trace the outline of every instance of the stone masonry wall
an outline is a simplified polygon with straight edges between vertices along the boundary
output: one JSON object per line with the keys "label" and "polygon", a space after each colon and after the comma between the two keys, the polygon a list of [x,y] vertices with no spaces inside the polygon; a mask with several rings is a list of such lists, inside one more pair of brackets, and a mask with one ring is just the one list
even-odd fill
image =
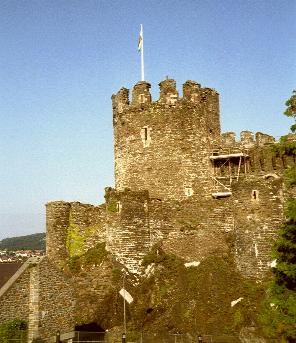
{"label": "stone masonry wall", "polygon": [[46,204],[46,253],[49,258],[57,263],[63,262],[68,256],[66,247],[67,239],[67,228],[69,224],[70,207],[71,207],[70,203],[65,202],[61,201],[49,202],[51,203]]}
{"label": "stone masonry wall", "polygon": [[148,191],[143,191],[139,192],[127,190],[121,192],[110,189],[106,189],[106,201],[108,214],[107,233],[107,243],[106,248],[115,255],[117,260],[122,263],[133,273],[138,273],[141,269],[141,261],[144,255],[148,252],[151,247],[151,229],[149,225],[149,195]]}
{"label": "stone masonry wall", "polygon": [[16,281],[0,298],[0,324],[10,320],[17,318],[24,320],[28,322],[29,311],[30,279],[30,271],[28,268]]}
{"label": "stone masonry wall", "polygon": [[46,257],[38,266],[39,278],[39,336],[42,338],[48,338],[55,335],[58,330],[62,333],[68,332],[74,330],[75,324],[74,319],[75,297],[73,285],[73,281],[64,273],[60,270]]}
{"label": "stone masonry wall", "polygon": [[186,262],[200,261],[213,254],[221,256],[229,253],[228,236],[233,232],[234,226],[234,221],[232,203],[230,198],[225,198],[220,200],[212,199],[205,199],[201,196],[193,195],[190,199],[176,204],[170,213],[171,229],[169,234],[164,238],[163,245],[166,251],[184,258]]}
{"label": "stone masonry wall", "polygon": [[29,298],[29,310],[28,333],[28,340],[30,343],[34,339],[38,338],[39,336],[39,295],[40,291],[39,282],[39,266],[36,265],[31,268],[30,273],[30,282],[29,289],[30,293]]}
{"label": "stone masonry wall", "polygon": [[39,337],[43,339],[48,338],[55,335],[58,329],[63,333],[73,330],[75,325],[74,320],[74,312],[75,298],[71,281],[65,274],[58,269],[46,257],[33,263],[29,263],[27,267],[11,285],[9,289],[0,297],[0,323],[15,319],[24,319],[28,324],[28,341],[30,342],[34,339]]}
{"label": "stone masonry wall", "polygon": [[61,265],[71,256],[83,254],[88,249],[105,240],[105,230],[106,214],[105,205],[95,206],[78,202],[72,202],[54,201],[56,202],[51,202],[46,205],[46,225],[47,229],[46,248],[48,258],[56,263]]}
{"label": "stone masonry wall", "polygon": [[236,184],[233,189],[235,227],[235,258],[238,269],[247,277],[251,277],[260,278],[264,276],[266,271],[270,270],[271,256],[271,249],[277,236],[278,230],[282,221],[283,209],[283,202],[282,179],[271,176],[267,178],[261,177],[254,177]]}
{"label": "stone masonry wall", "polygon": [[151,197],[164,199],[184,199],[196,192],[209,196],[209,190],[211,186],[210,173],[210,162],[208,158],[212,143],[220,140],[219,104],[218,95],[214,90],[200,87],[200,85],[192,81],[186,82],[183,87],[183,98],[179,98],[174,80],[166,80],[160,83],[160,99],[152,103],[149,91],[150,85],[144,81],[135,85],[133,92],[133,98],[130,104],[128,98],[128,90],[122,89],[112,97],[113,103],[114,142],[115,160],[115,179],[116,189],[121,190],[128,188],[135,190],[148,189]]}

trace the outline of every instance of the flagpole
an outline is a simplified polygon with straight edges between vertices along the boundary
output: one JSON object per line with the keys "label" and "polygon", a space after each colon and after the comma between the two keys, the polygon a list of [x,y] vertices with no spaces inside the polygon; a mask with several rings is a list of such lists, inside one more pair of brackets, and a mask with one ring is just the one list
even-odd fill
{"label": "flagpole", "polygon": [[126,296],[125,291],[125,273],[124,271],[123,278],[123,283],[124,295],[123,299],[124,297],[124,301],[123,306],[124,304],[123,308],[124,307],[123,311],[124,313],[123,312],[124,318],[124,333],[126,336],[126,305],[125,294]]}
{"label": "flagpole", "polygon": [[144,81],[145,80],[144,71],[144,45],[143,30],[143,26],[141,23],[141,33],[142,37],[141,54],[141,81]]}

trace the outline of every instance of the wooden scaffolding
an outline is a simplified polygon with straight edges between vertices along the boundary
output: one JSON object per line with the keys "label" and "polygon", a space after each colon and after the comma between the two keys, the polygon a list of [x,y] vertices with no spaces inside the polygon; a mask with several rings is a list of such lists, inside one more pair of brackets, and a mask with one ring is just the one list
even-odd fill
{"label": "wooden scaffolding", "polygon": [[247,150],[229,149],[214,149],[210,157],[211,162],[212,166],[212,171],[213,189],[212,196],[215,198],[220,198],[227,197],[232,195],[231,186],[234,181],[238,181],[240,177],[246,177],[248,172],[248,165],[247,161],[249,157]]}

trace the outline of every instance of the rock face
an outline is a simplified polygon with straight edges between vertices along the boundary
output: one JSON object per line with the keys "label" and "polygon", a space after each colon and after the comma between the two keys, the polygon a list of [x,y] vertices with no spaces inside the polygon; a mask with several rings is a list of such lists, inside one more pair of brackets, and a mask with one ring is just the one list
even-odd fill
{"label": "rock face", "polygon": [[[251,293],[238,286],[246,280],[259,280],[264,278],[270,269],[272,260],[270,253],[282,216],[285,193],[282,183],[282,171],[295,162],[287,157],[274,155],[271,147],[275,144],[274,137],[261,133],[242,132],[240,142],[236,140],[233,132],[220,134],[219,97],[215,90],[201,87],[197,82],[187,81],[183,86],[183,98],[178,95],[175,81],[167,79],[161,82],[159,99],[153,103],[150,92],[150,83],[140,82],[133,87],[131,102],[128,89],[122,88],[112,98],[114,134],[115,173],[115,188],[105,188],[105,204],[97,206],[72,202],[57,201],[46,204],[47,237],[46,241],[47,257],[25,269],[10,285],[0,293],[1,322],[17,317],[29,321],[29,340],[39,337],[50,338],[58,329],[62,332],[72,331],[76,325],[95,322],[106,330],[121,324],[122,302],[118,292],[122,285],[122,268],[127,274],[127,287],[140,295],[135,301],[142,310],[132,309],[127,320],[135,325],[135,318],[141,319],[142,331],[152,320],[159,329],[165,323],[167,330],[177,330],[178,321],[171,319],[170,315],[184,313],[181,330],[195,331],[192,318],[201,314],[208,320],[199,326],[205,331],[224,330],[218,318],[224,315],[217,302],[227,306],[225,317],[234,321],[233,327],[226,329],[237,334],[244,323],[242,305],[252,303],[248,299]],[[224,275],[235,275],[235,287],[224,290],[213,276],[223,280],[223,270],[213,272],[205,267],[214,268],[213,257],[226,269]],[[192,297],[183,298],[183,308],[174,297],[170,299],[169,294],[182,298],[187,286],[177,278],[181,274],[191,285]],[[203,281],[207,281],[206,291],[196,289],[199,270]],[[230,302],[241,297],[245,299],[231,310]],[[165,268],[173,268],[173,272],[166,274],[166,278],[161,275]],[[157,276],[154,285],[150,279],[157,270]],[[205,303],[211,303],[216,312],[206,307]],[[242,339],[247,339],[247,332],[240,331]],[[179,262],[175,265],[167,262],[174,261],[173,254]],[[176,288],[162,284],[164,279]],[[147,294],[149,301],[141,298],[140,294]],[[215,289],[225,297],[220,299]],[[151,260],[151,251],[156,255]],[[197,260],[199,265],[190,265]],[[167,298],[175,306],[170,306]]]}
{"label": "rock face", "polygon": [[246,327],[242,329],[239,336],[241,342],[244,343],[265,343],[267,342],[264,338],[256,336],[255,328],[253,327]]}

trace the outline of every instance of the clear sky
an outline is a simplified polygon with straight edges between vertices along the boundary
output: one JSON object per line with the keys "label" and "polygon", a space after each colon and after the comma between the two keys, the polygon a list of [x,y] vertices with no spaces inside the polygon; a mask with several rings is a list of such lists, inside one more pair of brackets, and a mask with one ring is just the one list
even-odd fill
{"label": "clear sky", "polygon": [[292,123],[282,115],[285,101],[296,87],[296,44],[295,40],[296,24],[296,0],[177,0],[95,0],[1,0],[0,5],[0,193],[0,238],[45,231],[45,203],[51,200],[75,200],[96,204],[103,202],[104,186],[113,186],[113,150],[111,96],[123,86],[130,88],[140,79],[140,56],[137,51],[137,45],[140,23],[144,25],[145,63],[146,78],[152,85],[152,94],[156,101],[158,94],[158,83],[167,76],[176,79],[179,91],[187,79],[195,80],[204,86],[215,88],[220,94],[222,130],[239,132],[246,129],[255,132],[259,131],[278,136],[285,134]]}

